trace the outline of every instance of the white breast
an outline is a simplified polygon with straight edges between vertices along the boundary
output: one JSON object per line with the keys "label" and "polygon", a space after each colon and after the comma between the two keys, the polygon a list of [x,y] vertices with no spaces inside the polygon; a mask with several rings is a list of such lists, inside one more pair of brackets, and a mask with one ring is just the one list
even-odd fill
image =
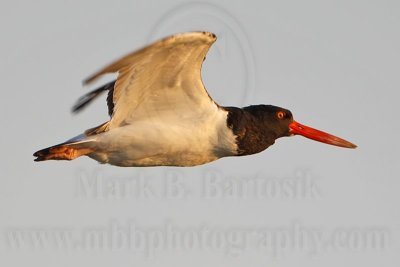
{"label": "white breast", "polygon": [[227,127],[227,118],[228,112],[216,106],[201,117],[195,120],[185,117],[185,114],[175,114],[170,117],[162,117],[151,120],[136,121],[128,125],[116,128],[97,136],[94,144],[97,150],[89,156],[101,162],[121,166],[153,166],[157,165],[172,166],[191,166],[198,165],[213,161],[222,157],[236,155],[237,151],[236,139],[231,129]]}

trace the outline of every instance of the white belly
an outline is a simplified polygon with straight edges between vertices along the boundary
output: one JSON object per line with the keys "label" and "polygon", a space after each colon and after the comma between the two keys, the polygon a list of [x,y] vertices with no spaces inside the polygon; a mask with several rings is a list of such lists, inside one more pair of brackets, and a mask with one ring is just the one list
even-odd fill
{"label": "white belly", "polygon": [[131,124],[116,128],[97,136],[94,144],[96,150],[88,156],[103,163],[107,163],[120,166],[191,166],[198,165],[213,161],[222,157],[236,155],[237,147],[235,137],[231,130],[227,128],[226,121],[227,112],[223,110],[219,109],[213,116],[208,116],[197,121],[180,120],[178,121],[161,120],[153,121],[155,120],[138,121]]}

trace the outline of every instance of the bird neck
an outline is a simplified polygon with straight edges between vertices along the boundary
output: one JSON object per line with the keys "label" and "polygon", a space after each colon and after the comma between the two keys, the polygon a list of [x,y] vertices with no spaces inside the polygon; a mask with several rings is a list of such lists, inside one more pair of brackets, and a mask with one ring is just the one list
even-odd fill
{"label": "bird neck", "polygon": [[236,141],[238,148],[238,155],[248,155],[258,153],[264,150],[270,146],[274,144],[276,138],[278,138],[275,132],[271,130],[265,122],[262,117],[259,116],[250,109],[250,110],[234,107],[223,107],[227,112],[228,110],[227,125],[233,132],[236,137]]}

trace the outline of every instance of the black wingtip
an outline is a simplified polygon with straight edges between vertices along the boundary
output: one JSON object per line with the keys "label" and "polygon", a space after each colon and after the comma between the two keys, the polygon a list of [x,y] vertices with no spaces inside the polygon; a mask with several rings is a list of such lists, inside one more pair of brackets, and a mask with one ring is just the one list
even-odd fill
{"label": "black wingtip", "polygon": [[71,112],[75,114],[81,111],[90,103],[105,91],[109,91],[113,89],[116,81],[114,80],[90,92],[79,98],[73,107],[72,106]]}
{"label": "black wingtip", "polygon": [[72,107],[71,112],[73,113],[77,113],[81,111],[91,102],[105,90],[103,88],[99,88],[95,90],[86,94],[78,99],[74,106]]}

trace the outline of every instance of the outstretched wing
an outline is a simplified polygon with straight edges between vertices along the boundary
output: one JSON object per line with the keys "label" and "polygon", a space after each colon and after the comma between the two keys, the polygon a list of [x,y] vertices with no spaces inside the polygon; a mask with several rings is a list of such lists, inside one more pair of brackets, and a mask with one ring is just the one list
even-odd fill
{"label": "outstretched wing", "polygon": [[104,74],[118,72],[118,77],[114,87],[112,98],[114,109],[109,125],[109,129],[144,119],[165,120],[190,120],[207,115],[209,109],[213,109],[217,106],[209,96],[201,81],[201,65],[210,47],[216,41],[216,36],[208,32],[191,32],[172,36],[164,39],[126,56],[99,71],[83,82],[87,84]]}

